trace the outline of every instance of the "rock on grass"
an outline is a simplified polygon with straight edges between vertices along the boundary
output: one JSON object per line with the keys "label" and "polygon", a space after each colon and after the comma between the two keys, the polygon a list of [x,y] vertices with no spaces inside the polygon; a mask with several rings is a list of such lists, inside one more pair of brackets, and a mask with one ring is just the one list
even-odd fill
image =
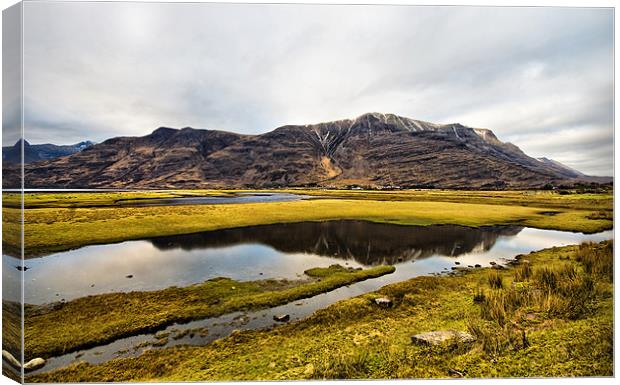
{"label": "rock on grass", "polygon": [[435,346],[453,342],[466,343],[471,343],[475,341],[475,337],[469,333],[453,330],[441,330],[439,331],[434,331],[425,333],[417,334],[411,337],[412,343],[423,346],[428,346],[432,345]]}

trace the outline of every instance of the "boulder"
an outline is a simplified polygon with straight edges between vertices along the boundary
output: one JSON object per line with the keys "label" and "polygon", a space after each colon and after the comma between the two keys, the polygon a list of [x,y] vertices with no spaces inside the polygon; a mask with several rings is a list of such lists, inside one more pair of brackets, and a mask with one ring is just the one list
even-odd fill
{"label": "boulder", "polygon": [[4,360],[12,366],[16,368],[21,368],[21,365],[19,361],[9,352],[5,350],[2,350],[2,356],[3,360]]}
{"label": "boulder", "polygon": [[281,315],[274,315],[273,318],[275,321],[280,322],[288,322],[290,319],[290,315],[288,314],[283,314]]}
{"label": "boulder", "polygon": [[463,343],[470,343],[475,341],[475,337],[471,334],[455,330],[442,330],[438,331],[434,331],[425,333],[417,334],[411,337],[411,340],[413,344],[424,346],[437,345],[454,342]]}
{"label": "boulder", "polygon": [[391,299],[384,297],[380,297],[382,298],[375,298],[374,300],[375,304],[379,305],[379,306],[388,308],[392,306],[393,304]]}
{"label": "boulder", "polygon": [[232,321],[232,324],[239,325],[245,325],[249,323],[250,321],[250,317],[245,314],[241,314],[243,315],[236,316]]}
{"label": "boulder", "polygon": [[[34,358],[23,365],[23,368],[26,371],[30,371],[38,369],[42,367],[46,364],[46,360],[42,358]],[[16,368],[22,368],[22,366],[19,361],[9,352],[5,350],[2,350],[2,359],[12,366]]]}
{"label": "boulder", "polygon": [[35,358],[23,365],[24,370],[29,371],[35,370],[40,368],[44,366],[46,364],[46,360],[42,358]]}

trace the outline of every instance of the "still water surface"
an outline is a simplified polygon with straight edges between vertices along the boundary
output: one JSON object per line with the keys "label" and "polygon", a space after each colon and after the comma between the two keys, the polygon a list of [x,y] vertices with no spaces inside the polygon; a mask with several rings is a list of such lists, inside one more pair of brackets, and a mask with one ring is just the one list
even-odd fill
{"label": "still water surface", "polygon": [[252,203],[283,202],[302,200],[311,198],[311,196],[287,193],[237,193],[230,196],[204,196],[193,197],[189,196],[181,197],[154,199],[130,200],[118,201],[117,204],[121,206],[166,206],[189,205],[235,204]]}
{"label": "still water surface", "polygon": [[[161,346],[148,346],[159,341],[154,334],[146,334],[120,339],[108,344],[51,358],[40,372],[62,367],[79,360],[96,364],[116,358],[139,355],[146,350],[185,344],[205,344],[239,330],[267,328],[275,325],[274,315],[289,314],[292,321],[304,318],[337,301],[376,290],[385,285],[418,276],[447,272],[459,261],[460,266],[489,265],[491,261],[503,265],[517,255],[544,248],[613,238],[613,231],[608,231],[590,235],[510,226],[477,228],[448,225],[426,226],[401,226],[360,221],[331,221],[268,225],[86,247],[43,257],[26,260],[25,284],[25,299],[27,303],[39,304],[114,291],[151,290],[177,285],[184,286],[220,276],[241,280],[280,278],[296,279],[302,277],[305,269],[337,263],[353,267],[366,267],[381,264],[393,264],[397,268],[394,273],[354,284],[326,293],[273,308],[243,313],[239,312],[183,324],[174,324],[163,331],[171,335]],[[4,269],[17,267],[17,259],[3,255]]]}
{"label": "still water surface", "polygon": [[[338,263],[346,266],[364,267],[382,264],[396,265],[396,273],[373,280],[372,287],[421,275],[445,271],[457,261],[463,266],[479,264],[487,267],[492,260],[499,263],[516,255],[548,247],[577,243],[588,240],[595,241],[612,238],[612,231],[588,235],[584,234],[508,226],[500,227],[471,228],[451,225],[423,226],[403,226],[357,221],[330,221],[267,225],[103,245],[97,245],[26,260],[25,283],[25,303],[40,304],[115,291],[154,290],[174,286],[185,286],[222,276],[238,280],[254,280],[270,278],[297,279],[308,268]],[[19,265],[18,259],[3,255],[5,273]],[[5,274],[4,279],[15,279],[16,274]],[[19,296],[9,292],[10,299],[17,300]]]}

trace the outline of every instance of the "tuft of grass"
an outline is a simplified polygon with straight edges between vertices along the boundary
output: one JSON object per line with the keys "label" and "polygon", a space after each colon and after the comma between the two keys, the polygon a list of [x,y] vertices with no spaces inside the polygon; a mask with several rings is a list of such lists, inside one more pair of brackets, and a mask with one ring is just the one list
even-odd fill
{"label": "tuft of grass", "polygon": [[508,350],[513,351],[521,350],[529,346],[529,342],[525,330],[521,328],[517,328],[513,325],[499,325],[492,322],[488,322],[477,320],[471,320],[467,326],[469,332],[475,337],[477,342],[481,347],[484,352],[492,357],[500,356]]}
{"label": "tuft of grass", "polygon": [[371,354],[369,349],[363,348],[355,351],[351,354],[347,355],[329,355],[320,360],[311,376],[314,379],[338,379],[361,378],[365,377],[369,370]]}
{"label": "tuft of grass", "polygon": [[[478,300],[481,318],[492,322],[498,327],[489,336],[479,333],[492,346],[499,347],[502,340],[504,345],[516,346],[512,341],[516,338],[510,335],[512,329],[507,326],[513,325],[524,312],[543,313],[549,317],[576,320],[593,312],[593,301],[597,294],[594,272],[598,272],[603,281],[611,283],[612,279],[608,270],[613,263],[613,250],[612,241],[597,245],[590,243],[576,246],[575,259],[582,264],[582,271],[575,263],[566,262],[544,265],[533,270],[527,263],[514,268],[514,275],[518,282],[527,281],[527,284],[513,285],[508,289],[500,285],[502,275],[496,271],[489,271],[488,280],[491,287],[498,289],[483,295]],[[476,331],[477,325],[471,326]],[[498,334],[503,330],[503,335]]]}
{"label": "tuft of grass", "polygon": [[516,282],[521,282],[529,280],[529,279],[532,275],[532,269],[529,263],[521,263],[515,268],[514,273],[514,277]]}
{"label": "tuft of grass", "polygon": [[601,247],[597,247],[590,243],[585,243],[580,245],[576,253],[575,258],[578,262],[582,264],[586,273],[604,278],[613,283],[613,278],[614,268],[612,259],[606,257],[609,253],[613,253],[613,245],[610,243],[606,244]]}
{"label": "tuft of grass", "polygon": [[489,292],[480,304],[480,312],[481,318],[495,322],[502,327],[511,321],[513,315],[518,308],[530,305],[532,300],[530,291],[517,290],[514,288],[503,290],[497,290]]}
{"label": "tuft of grass", "polygon": [[326,268],[322,267],[318,267],[309,269],[304,271],[307,276],[315,278],[321,278],[329,276],[335,273],[344,273],[353,271],[356,269],[343,267],[342,265],[337,264],[333,264]]}
{"label": "tuft of grass", "polygon": [[578,275],[576,268],[573,264],[564,263],[558,266],[548,267],[544,267],[537,269],[534,273],[534,281],[538,284],[541,289],[554,293],[558,293],[562,289],[565,282],[569,282],[575,280]]}
{"label": "tuft of grass", "polygon": [[490,286],[494,289],[501,289],[504,287],[503,280],[503,275],[496,270],[492,269],[488,271],[487,275],[487,279]]}
{"label": "tuft of grass", "polygon": [[486,299],[485,293],[483,289],[482,288],[478,288],[473,297],[473,302],[476,303],[483,303]]}

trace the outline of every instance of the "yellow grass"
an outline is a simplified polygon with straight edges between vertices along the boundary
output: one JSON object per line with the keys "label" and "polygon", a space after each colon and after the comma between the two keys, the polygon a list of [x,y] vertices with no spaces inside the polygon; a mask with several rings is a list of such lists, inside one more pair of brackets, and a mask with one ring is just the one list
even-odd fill
{"label": "yellow grass", "polygon": [[[515,224],[539,228],[571,231],[594,232],[612,228],[610,202],[604,194],[598,197],[580,198],[588,209],[581,209],[576,198],[547,197],[543,200],[532,198],[540,207],[519,205],[515,198],[476,198],[477,203],[458,203],[450,201],[429,201],[422,199],[417,201],[411,196],[407,199],[395,197],[402,200],[371,200],[366,192],[360,192],[357,199],[316,199],[299,201],[245,204],[139,207],[34,208],[25,210],[25,248],[27,256],[77,247],[84,245],[189,233],[264,224],[351,219],[406,225],[452,224],[467,226],[479,226]],[[19,249],[19,209],[3,207],[4,245],[8,251]],[[453,192],[445,200],[453,200],[457,192]],[[551,210],[557,214],[552,216],[541,214]],[[341,192],[348,195],[352,192]]]}

